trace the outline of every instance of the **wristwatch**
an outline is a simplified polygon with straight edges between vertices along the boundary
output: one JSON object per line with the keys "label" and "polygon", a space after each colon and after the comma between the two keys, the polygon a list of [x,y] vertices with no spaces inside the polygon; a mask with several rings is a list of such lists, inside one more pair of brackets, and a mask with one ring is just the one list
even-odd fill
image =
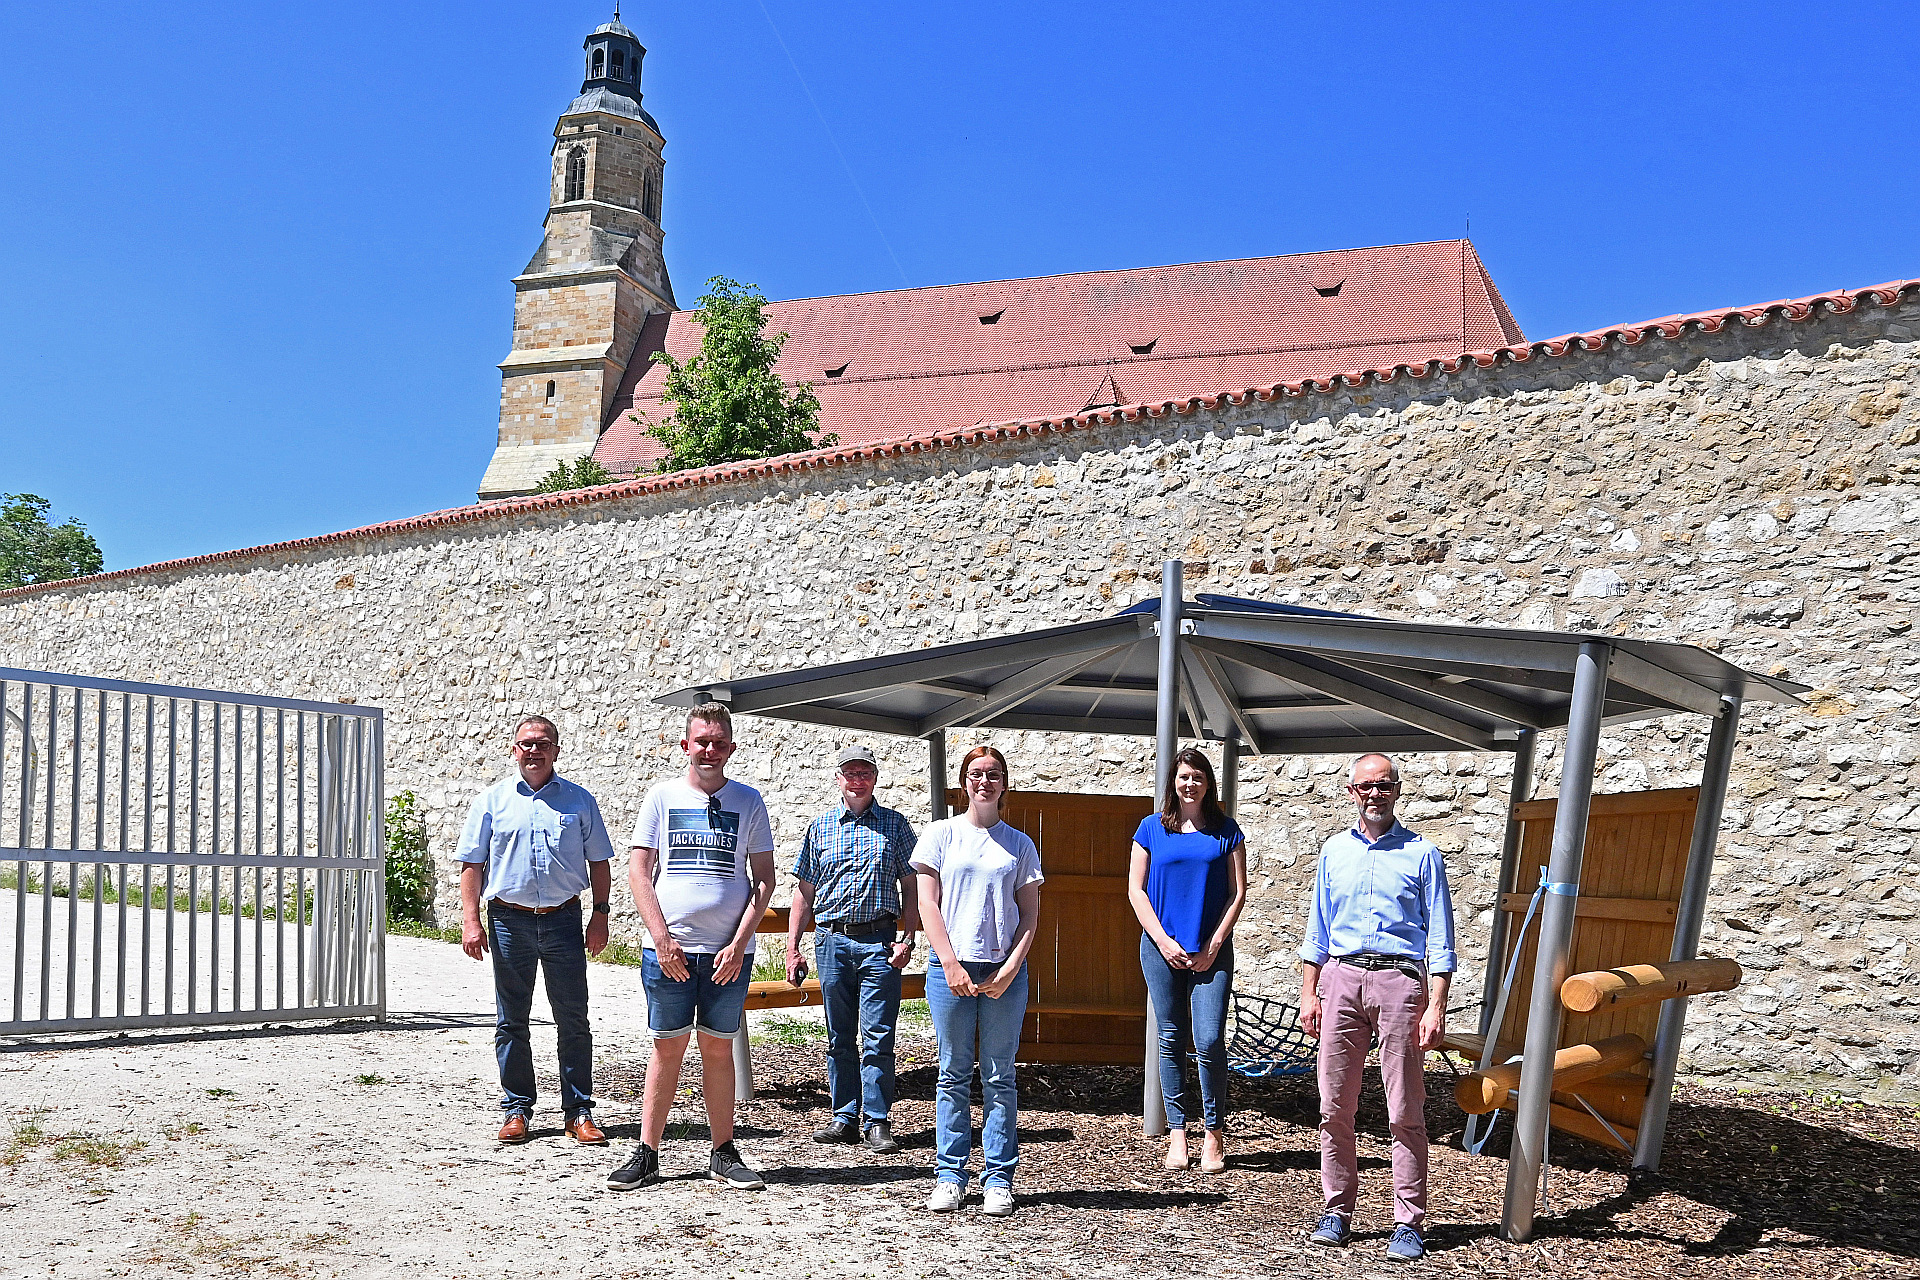
{"label": "wristwatch", "polygon": [[592,903],[592,912],[596,914],[606,915],[610,914],[610,903],[605,901]]}

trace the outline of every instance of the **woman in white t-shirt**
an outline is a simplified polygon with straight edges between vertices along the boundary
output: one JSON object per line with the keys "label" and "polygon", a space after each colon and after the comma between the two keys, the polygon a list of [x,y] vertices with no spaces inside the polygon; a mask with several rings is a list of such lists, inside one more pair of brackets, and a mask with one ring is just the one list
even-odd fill
{"label": "woman in white t-shirt", "polygon": [[986,745],[969,750],[960,765],[960,780],[969,806],[965,812],[927,827],[910,860],[918,873],[921,919],[933,951],[927,975],[927,994],[939,1050],[936,1120],[936,1183],[927,1208],[938,1213],[957,1210],[965,1193],[971,1150],[971,1081],[977,1060],[983,1093],[983,1213],[1005,1217],[1013,1212],[1012,1178],[1018,1161],[1015,1056],[1027,1006],[1028,982],[1025,964],[1037,927],[1042,876],[1038,851],[1029,837],[1001,820],[1000,807],[1009,779],[1003,754]]}

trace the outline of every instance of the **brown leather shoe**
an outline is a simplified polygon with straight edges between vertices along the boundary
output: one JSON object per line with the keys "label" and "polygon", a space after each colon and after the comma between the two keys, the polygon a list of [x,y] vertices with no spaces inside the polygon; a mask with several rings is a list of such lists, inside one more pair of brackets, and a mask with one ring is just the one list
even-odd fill
{"label": "brown leather shoe", "polygon": [[513,1112],[508,1114],[497,1134],[497,1140],[504,1144],[519,1144],[528,1141],[530,1136],[528,1118],[524,1113]]}
{"label": "brown leather shoe", "polygon": [[566,1123],[566,1132],[582,1145],[606,1145],[609,1137],[597,1126],[590,1112],[581,1112]]}

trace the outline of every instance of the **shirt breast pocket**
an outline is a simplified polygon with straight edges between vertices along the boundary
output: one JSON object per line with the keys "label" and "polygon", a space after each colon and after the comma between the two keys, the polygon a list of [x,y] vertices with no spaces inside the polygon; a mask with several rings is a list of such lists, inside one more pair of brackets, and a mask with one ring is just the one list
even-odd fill
{"label": "shirt breast pocket", "polygon": [[548,830],[550,846],[557,857],[574,858],[580,856],[583,850],[583,823],[580,815],[563,813],[555,815],[555,820]]}

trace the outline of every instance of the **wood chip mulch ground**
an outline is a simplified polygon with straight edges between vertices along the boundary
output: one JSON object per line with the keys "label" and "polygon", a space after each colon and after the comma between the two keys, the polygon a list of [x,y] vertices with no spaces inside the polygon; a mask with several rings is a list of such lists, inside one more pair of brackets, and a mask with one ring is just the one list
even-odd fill
{"label": "wood chip mulch ground", "polygon": [[[1430,1186],[1429,1257],[1416,1270],[1491,1276],[1920,1276],[1920,1110],[1789,1093],[1682,1087],[1675,1097],[1663,1170],[1655,1176],[1629,1176],[1626,1156],[1556,1133],[1544,1212],[1528,1245],[1502,1243],[1497,1232],[1506,1166],[1503,1130],[1480,1158],[1459,1149],[1461,1122],[1445,1071],[1429,1075]],[[1140,1136],[1138,1068],[1021,1065],[1019,1207],[980,1274],[1163,1274],[1377,1276],[1395,1269],[1382,1252],[1392,1225],[1385,1106],[1372,1074],[1360,1110],[1363,1192],[1352,1248],[1329,1252],[1303,1243],[1321,1205],[1312,1078],[1233,1082],[1229,1172],[1218,1176],[1160,1171],[1160,1144]],[[773,1184],[862,1187],[901,1205],[917,1204],[930,1188],[935,1051],[930,1040],[902,1040],[894,1124],[905,1151],[890,1158],[809,1141],[827,1117],[821,1042],[756,1047],[757,1097],[739,1112],[742,1144]],[[644,1071],[639,1063],[614,1063],[600,1070],[601,1095],[638,1103]],[[676,1110],[677,1137],[691,1143],[705,1138],[694,1071]]]}

